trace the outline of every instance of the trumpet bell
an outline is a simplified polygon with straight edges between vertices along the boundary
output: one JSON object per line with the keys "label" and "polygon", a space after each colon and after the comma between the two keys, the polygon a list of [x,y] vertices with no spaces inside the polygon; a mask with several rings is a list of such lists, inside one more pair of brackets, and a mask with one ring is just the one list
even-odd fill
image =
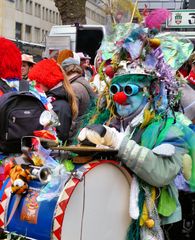
{"label": "trumpet bell", "polygon": [[39,179],[39,181],[43,184],[47,184],[51,179],[51,177],[52,173],[51,168],[43,166],[44,167],[31,166],[31,172],[32,176],[36,177],[35,178]]}
{"label": "trumpet bell", "polygon": [[46,167],[42,167],[39,172],[39,180],[44,184],[48,183],[51,179],[51,176],[52,172],[50,168]]}

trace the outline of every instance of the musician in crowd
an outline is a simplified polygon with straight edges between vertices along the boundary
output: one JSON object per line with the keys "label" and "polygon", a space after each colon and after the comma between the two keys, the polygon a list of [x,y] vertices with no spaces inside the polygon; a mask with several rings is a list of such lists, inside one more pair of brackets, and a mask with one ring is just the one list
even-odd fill
{"label": "musician in crowd", "polygon": [[[178,195],[178,189],[185,191],[195,191],[195,171],[194,167],[195,155],[195,151],[194,147],[195,137],[194,132],[175,117],[173,110],[177,103],[178,89],[178,84],[169,66],[164,58],[159,44],[148,51],[143,51],[139,58],[131,59],[134,53],[132,48],[124,45],[112,55],[112,59],[111,66],[114,70],[114,76],[110,78],[110,83],[104,91],[102,102],[103,106],[99,106],[100,111],[97,115],[98,117],[92,121],[95,125],[90,125],[82,129],[78,137],[81,144],[87,141],[98,146],[107,146],[118,150],[118,159],[131,171],[133,178],[130,195],[133,195],[134,202],[132,207],[130,204],[130,213],[132,221],[128,234],[129,239],[179,239],[178,236],[185,238],[181,227],[177,228],[177,231],[171,230],[172,224],[182,220],[181,207]],[[145,33],[138,29],[137,34],[143,35],[138,37],[144,39]],[[107,113],[107,121],[99,121]],[[128,35],[129,39],[135,35]],[[104,69],[101,74],[105,74]],[[189,231],[188,234],[194,234]]]}

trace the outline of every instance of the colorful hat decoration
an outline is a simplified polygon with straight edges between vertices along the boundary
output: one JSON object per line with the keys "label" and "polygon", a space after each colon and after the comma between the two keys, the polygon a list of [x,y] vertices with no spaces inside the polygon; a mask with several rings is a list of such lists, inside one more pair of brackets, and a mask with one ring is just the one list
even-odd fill
{"label": "colorful hat decoration", "polygon": [[[176,72],[189,57],[193,50],[193,45],[190,40],[186,39],[179,35],[171,35],[171,33],[162,33],[155,35],[154,31],[145,27],[144,25],[132,24],[119,24],[115,26],[115,32],[121,32],[122,34],[116,37],[107,37],[104,41],[99,51],[102,55],[102,60],[106,59],[102,64],[99,70],[101,79],[107,82],[107,87],[110,80],[110,83],[115,76],[126,74],[143,74],[152,76],[157,80],[158,78],[158,84],[162,83],[167,92],[168,104],[172,109],[178,100],[178,93],[180,84],[175,77]],[[113,69],[113,71],[107,71],[108,66],[104,64],[110,60],[110,64],[109,69]],[[164,91],[160,92],[164,94]]]}
{"label": "colorful hat decoration", "polygon": [[[183,63],[188,60],[193,50],[193,45],[191,41],[178,34],[173,35],[172,33],[159,33],[159,29],[155,28],[159,27],[171,16],[167,9],[159,9],[152,13],[152,17],[147,14],[147,20],[153,21],[152,25],[146,25],[145,19],[140,23],[132,23],[133,16],[131,17],[131,21],[126,23],[114,23],[112,28],[103,40],[97,55],[99,60],[102,60],[98,65],[98,71],[100,79],[100,83],[103,82],[105,87],[101,92],[97,105],[98,117],[105,120],[107,116],[108,123],[115,114],[115,104],[109,90],[112,83],[116,81],[124,81],[125,78],[130,79],[129,75],[145,75],[147,84],[146,91],[144,86],[144,93],[147,97],[150,104],[149,105],[155,112],[164,116],[178,105],[181,95],[180,87],[183,82],[176,78],[176,73]],[[163,16],[163,20],[153,18],[158,14],[167,13]],[[101,123],[98,119],[95,123]]]}

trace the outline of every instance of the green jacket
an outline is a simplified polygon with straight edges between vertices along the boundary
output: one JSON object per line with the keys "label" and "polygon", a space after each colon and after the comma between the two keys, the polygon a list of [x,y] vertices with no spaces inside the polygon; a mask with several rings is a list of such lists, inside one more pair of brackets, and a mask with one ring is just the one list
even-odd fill
{"label": "green jacket", "polygon": [[[173,122],[174,120],[171,118],[164,123],[163,121],[158,121],[154,122],[147,126],[141,135],[141,138],[139,144],[132,140],[132,134],[126,136],[123,140],[120,146],[119,151],[119,157],[123,163],[141,179],[150,185],[160,188],[166,185],[169,193],[175,201],[177,206],[175,212],[168,217],[161,217],[162,224],[166,224],[175,222],[181,220],[181,208],[178,199],[178,192],[175,186],[173,181],[180,170],[182,166],[182,159],[184,154],[189,152],[190,150],[185,138],[185,134],[182,129],[180,124],[176,123],[175,125]],[[172,145],[174,149],[174,153],[169,156],[165,156],[165,154],[157,154],[153,152],[154,148],[161,145],[164,152],[166,153],[166,147],[164,150],[162,144],[167,143]]]}

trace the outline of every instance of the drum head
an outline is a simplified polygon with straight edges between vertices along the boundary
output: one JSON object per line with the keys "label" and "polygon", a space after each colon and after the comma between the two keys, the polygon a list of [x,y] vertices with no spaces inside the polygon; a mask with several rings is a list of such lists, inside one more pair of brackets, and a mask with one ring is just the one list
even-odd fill
{"label": "drum head", "polygon": [[70,198],[65,211],[61,235],[61,239],[66,240],[124,240],[130,223],[130,218],[128,213],[129,205],[130,179],[118,166],[108,163],[103,163],[91,169],[83,178],[75,188],[73,193]]}

